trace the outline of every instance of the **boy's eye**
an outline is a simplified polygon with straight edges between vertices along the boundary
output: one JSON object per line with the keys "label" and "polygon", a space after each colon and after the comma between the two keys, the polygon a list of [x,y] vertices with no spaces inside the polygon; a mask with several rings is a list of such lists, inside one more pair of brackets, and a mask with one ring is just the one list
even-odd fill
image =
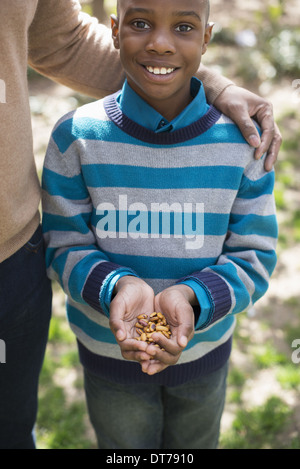
{"label": "boy's eye", "polygon": [[192,31],[192,27],[186,24],[182,24],[178,26],[177,26],[175,30],[181,32],[189,32],[191,29]]}
{"label": "boy's eye", "polygon": [[149,29],[150,27],[146,22],[141,20],[137,20],[132,23],[136,28],[141,29]]}

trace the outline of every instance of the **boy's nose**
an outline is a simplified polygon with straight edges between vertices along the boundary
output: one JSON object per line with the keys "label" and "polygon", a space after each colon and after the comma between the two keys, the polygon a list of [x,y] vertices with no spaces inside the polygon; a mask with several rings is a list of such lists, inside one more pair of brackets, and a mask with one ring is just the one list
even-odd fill
{"label": "boy's nose", "polygon": [[169,32],[165,31],[161,31],[157,32],[157,31],[153,33],[149,39],[149,41],[146,46],[146,51],[148,52],[152,52],[160,55],[167,54],[174,54],[176,50],[175,45],[173,41]]}

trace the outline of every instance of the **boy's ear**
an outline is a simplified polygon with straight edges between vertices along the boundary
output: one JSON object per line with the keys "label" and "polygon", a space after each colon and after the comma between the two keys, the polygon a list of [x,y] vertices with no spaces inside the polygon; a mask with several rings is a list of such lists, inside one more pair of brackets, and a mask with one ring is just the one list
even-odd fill
{"label": "boy's ear", "polygon": [[119,22],[118,18],[114,15],[111,15],[111,22],[112,36],[114,44],[115,49],[119,49]]}
{"label": "boy's ear", "polygon": [[208,45],[210,41],[212,35],[212,31],[214,26],[214,23],[208,23],[205,30],[203,46],[202,47],[202,55],[204,55],[206,53]]}

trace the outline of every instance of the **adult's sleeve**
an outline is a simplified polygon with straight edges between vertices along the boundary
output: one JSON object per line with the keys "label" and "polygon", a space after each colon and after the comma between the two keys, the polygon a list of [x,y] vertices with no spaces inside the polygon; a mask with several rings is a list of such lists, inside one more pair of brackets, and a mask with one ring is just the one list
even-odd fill
{"label": "adult's sleeve", "polygon": [[29,41],[28,61],[29,65],[40,73],[62,84],[80,92],[96,98],[102,97],[120,89],[124,80],[124,73],[119,58],[119,53],[114,48],[110,29],[99,23],[97,19],[82,12],[79,0],[39,0],[35,16],[29,30]]}
{"label": "adult's sleeve", "polygon": [[197,74],[198,77],[203,83],[207,99],[210,104],[214,104],[214,102],[221,93],[229,86],[235,86],[234,82],[223,76],[214,70],[207,67],[201,64]]}

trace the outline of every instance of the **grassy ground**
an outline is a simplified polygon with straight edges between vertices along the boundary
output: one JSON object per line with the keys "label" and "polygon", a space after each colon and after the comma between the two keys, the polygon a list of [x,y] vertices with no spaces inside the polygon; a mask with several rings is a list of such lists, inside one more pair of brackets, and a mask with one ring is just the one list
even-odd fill
{"label": "grassy ground", "polygon": [[[227,398],[222,424],[220,447],[239,449],[300,449],[300,294],[300,143],[299,112],[300,94],[293,85],[294,80],[300,78],[300,66],[293,54],[293,45],[297,43],[299,30],[295,24],[295,14],[296,2],[290,1],[288,12],[284,1],[225,2],[228,8],[221,8],[224,2],[215,0],[213,4],[212,19],[217,21],[216,35],[207,55],[206,63],[212,66],[217,64],[220,71],[240,84],[267,97],[274,103],[276,117],[284,138],[282,149],[276,168],[276,187],[275,191],[280,233],[278,249],[278,265],[271,282],[267,295],[251,310],[239,315],[230,367]],[[54,284],[53,316],[45,361],[41,376],[39,412],[36,431],[38,447],[48,449],[92,449],[96,447],[93,433],[87,416],[83,388],[82,370],[78,362],[76,343],[65,318],[64,297],[58,285]],[[36,160],[40,173],[47,141],[54,124],[61,115],[80,104],[86,99],[48,81],[31,75],[30,90]],[[249,28],[254,30],[258,39],[257,48],[242,48],[236,44],[236,33]],[[217,24],[222,22],[223,29]]]}

